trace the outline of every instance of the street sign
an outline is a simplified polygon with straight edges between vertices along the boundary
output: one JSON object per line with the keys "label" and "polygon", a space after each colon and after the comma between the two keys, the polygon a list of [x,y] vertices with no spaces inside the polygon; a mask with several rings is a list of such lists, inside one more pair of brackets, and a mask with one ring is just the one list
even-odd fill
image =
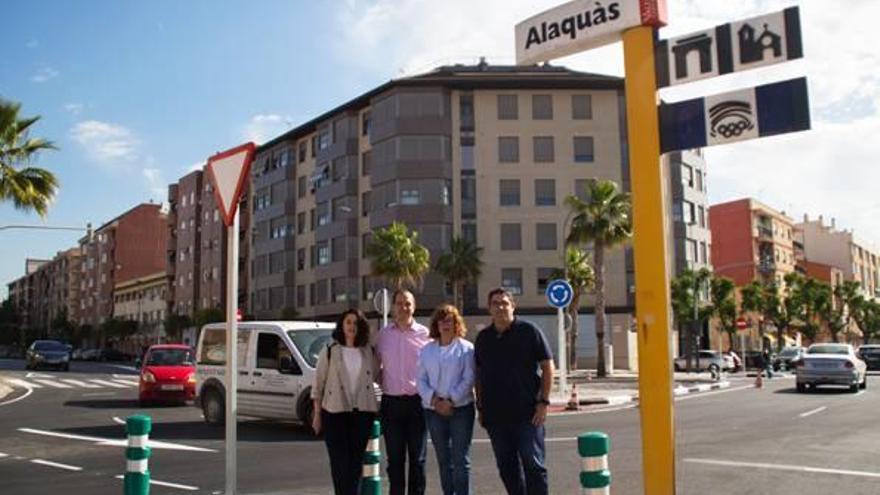
{"label": "street sign", "polygon": [[550,282],[548,285],[545,293],[549,304],[554,307],[558,308],[562,308],[570,304],[573,296],[573,291],[571,285],[566,280],[558,279]]}
{"label": "street sign", "polygon": [[797,78],[790,80],[669,104],[661,104],[659,110],[660,115],[661,151],[665,152],[724,144],[810,129],[810,120],[806,78]]}
{"label": "street sign", "polygon": [[226,227],[232,225],[234,215],[254,157],[256,145],[250,142],[237,147],[217,154],[208,159],[207,169],[208,175],[214,189],[215,198],[224,220]]}
{"label": "street sign", "polygon": [[545,11],[517,24],[515,28],[516,50],[516,65],[529,65],[591,49],[620,40],[622,32],[629,28],[641,25],[660,27],[666,24],[666,0],[622,0],[612,1],[605,4],[591,0],[574,0]]}
{"label": "street sign", "polygon": [[795,6],[773,13],[717,26],[713,29],[696,32],[666,40],[660,40],[655,43],[656,75],[658,88],[681,84],[716,76],[784,62],[803,57],[800,27],[799,8]]}
{"label": "street sign", "polygon": [[740,330],[748,328],[748,321],[743,318],[738,318],[736,321],[736,328]]}

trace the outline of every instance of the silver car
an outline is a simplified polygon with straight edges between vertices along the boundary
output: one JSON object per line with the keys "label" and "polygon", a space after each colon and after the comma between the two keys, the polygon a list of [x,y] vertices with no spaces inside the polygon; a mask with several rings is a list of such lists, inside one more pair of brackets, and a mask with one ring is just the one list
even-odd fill
{"label": "silver car", "polygon": [[[722,355],[719,351],[699,350],[699,365],[696,364],[696,355],[693,363],[695,371],[716,371],[716,372],[733,370],[735,366],[733,358],[726,354]],[[680,356],[673,361],[675,371],[684,371],[687,367],[687,360],[685,356]]]}
{"label": "silver car", "polygon": [[798,392],[805,392],[808,387],[814,388],[820,385],[842,385],[850,387],[850,391],[855,392],[866,387],[867,368],[865,362],[858,358],[852,345],[836,343],[822,343],[810,345],[800,362],[796,363],[796,382]]}

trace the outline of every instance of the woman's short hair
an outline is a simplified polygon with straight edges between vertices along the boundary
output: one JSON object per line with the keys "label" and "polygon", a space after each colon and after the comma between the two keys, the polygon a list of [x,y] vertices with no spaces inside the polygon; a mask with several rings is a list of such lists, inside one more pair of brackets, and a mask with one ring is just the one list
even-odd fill
{"label": "woman's short hair", "polygon": [[464,337],[467,333],[467,328],[463,319],[460,313],[456,307],[450,304],[442,304],[435,309],[432,315],[429,326],[429,336],[434,339],[440,339],[439,323],[447,317],[451,315],[454,319],[455,335],[459,337]]}
{"label": "woman's short hair", "polygon": [[344,321],[348,315],[355,315],[357,331],[355,337],[354,346],[361,347],[368,345],[369,341],[370,331],[369,323],[362,311],[353,308],[347,310],[340,315],[337,321],[336,326],[332,334],[332,338],[341,345],[345,345],[344,325]]}

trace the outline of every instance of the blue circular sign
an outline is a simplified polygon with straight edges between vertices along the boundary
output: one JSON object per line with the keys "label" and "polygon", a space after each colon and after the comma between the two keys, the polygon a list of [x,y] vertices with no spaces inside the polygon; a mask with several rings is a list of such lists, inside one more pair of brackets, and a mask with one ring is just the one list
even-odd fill
{"label": "blue circular sign", "polygon": [[573,297],[573,290],[570,284],[566,280],[558,279],[550,282],[547,287],[546,292],[546,296],[549,304],[554,307],[558,308],[562,308],[569,305]]}

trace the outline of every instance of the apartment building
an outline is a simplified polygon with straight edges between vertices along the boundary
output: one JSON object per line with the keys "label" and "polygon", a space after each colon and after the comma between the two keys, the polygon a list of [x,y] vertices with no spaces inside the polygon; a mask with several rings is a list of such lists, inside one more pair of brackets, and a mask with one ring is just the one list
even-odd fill
{"label": "apartment building", "polygon": [[707,168],[701,149],[696,149],[669,153],[663,156],[664,164],[668,166],[669,187],[671,206],[673,248],[669,251],[674,254],[673,277],[687,269],[696,270],[703,268],[711,269],[712,263],[711,257],[712,235],[709,223],[709,208],[707,188]]}
{"label": "apartment building", "polygon": [[80,306],[79,324],[95,326],[114,316],[114,289],[118,285],[159,272],[166,272],[165,256],[167,232],[167,216],[159,204],[143,203],[132,208],[106,223],[80,240],[81,269],[79,302]]}
{"label": "apartment building", "polygon": [[164,324],[167,308],[166,299],[167,279],[165,270],[119,283],[114,288],[114,317],[138,322],[140,334],[145,337],[144,341],[157,341],[164,329]]}
{"label": "apartment building", "polygon": [[805,262],[826,265],[840,271],[844,280],[859,282],[864,295],[871,298],[880,298],[880,266],[878,266],[878,251],[866,241],[857,237],[852,230],[838,230],[834,219],[827,225],[821,215],[816,219],[810,220],[809,216],[804,215],[803,221],[796,225],[803,247]]}
{"label": "apartment building", "polygon": [[[203,170],[195,170],[180,178],[177,183],[169,185],[169,209],[167,230],[168,234],[167,255],[168,268],[167,272],[168,288],[165,297],[170,311],[176,314],[190,316],[200,309],[224,308],[226,301],[226,271],[227,231],[216,203],[213,188],[208,177]],[[240,247],[239,252],[239,305],[243,310],[247,301],[247,282],[248,233],[250,229],[248,196],[245,192],[239,206],[240,215],[239,230]]]}
{"label": "apartment building", "polygon": [[762,281],[774,281],[781,285],[785,275],[795,271],[796,262],[794,248],[794,220],[784,214],[752,198],[746,198],[710,206],[709,213],[709,224],[711,232],[711,259],[715,274],[732,278],[737,286],[744,286],[755,280]]}
{"label": "apartment building", "polygon": [[77,322],[79,317],[79,284],[81,257],[78,248],[59,252],[50,260],[41,260],[27,259],[26,264],[26,275],[8,284],[10,299],[22,318],[21,325],[26,328],[37,330],[43,335],[49,335],[52,323],[57,317],[64,316],[68,321]]}
{"label": "apartment building", "polygon": [[[419,233],[419,239],[430,251],[433,264],[456,235],[482,246],[484,265],[479,283],[465,289],[465,312],[485,316],[485,294],[491,287],[504,286],[518,296],[519,311],[538,320],[551,313],[543,294],[553,270],[561,266],[564,221],[568,212],[562,203],[567,195],[582,194],[589,178],[611,179],[629,190],[628,164],[622,79],[548,66],[492,66],[483,64],[445,66],[422,75],[389,81],[260,146],[252,170],[251,308],[257,319],[278,318],[285,309],[294,309],[303,317],[329,318],[352,306],[371,312],[373,295],[384,283],[372,277],[364,252],[372,231],[398,221]],[[624,334],[629,328],[633,305],[633,271],[627,247],[607,253],[608,297],[611,325]],[[444,279],[432,270],[417,292],[420,315],[452,295]],[[592,317],[581,325],[583,335],[592,335]]]}

